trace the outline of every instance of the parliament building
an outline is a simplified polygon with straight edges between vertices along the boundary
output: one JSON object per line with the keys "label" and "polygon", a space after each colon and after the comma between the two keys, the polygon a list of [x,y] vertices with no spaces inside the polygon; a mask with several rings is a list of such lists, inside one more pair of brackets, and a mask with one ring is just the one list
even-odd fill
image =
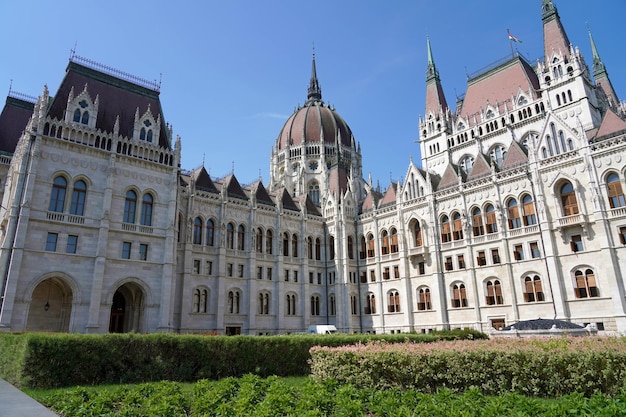
{"label": "parliament building", "polygon": [[159,94],[160,86],[73,55],[57,92],[45,88],[36,100],[10,90],[0,117],[0,331],[188,333],[269,335],[301,332],[314,324],[334,324],[340,332],[401,333],[467,327],[490,333],[521,321],[547,317],[593,327],[606,334],[626,334],[626,108],[617,96],[590,32],[592,55],[588,64],[577,47],[571,44],[552,0],[541,0],[544,58],[533,64],[517,52],[468,78],[466,90],[452,109],[447,103],[431,46],[427,40],[425,112],[419,119],[420,162],[409,159],[403,179],[382,189],[363,177],[361,147],[344,118],[323,100],[314,55],[305,103],[293,112],[266,151],[270,152],[270,181],[241,184],[234,174],[213,178],[204,166],[190,171],[180,166],[184,144],[166,121]]}

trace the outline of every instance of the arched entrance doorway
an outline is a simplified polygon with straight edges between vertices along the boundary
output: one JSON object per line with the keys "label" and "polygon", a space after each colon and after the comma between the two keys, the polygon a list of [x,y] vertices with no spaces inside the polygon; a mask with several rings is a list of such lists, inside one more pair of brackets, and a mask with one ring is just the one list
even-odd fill
{"label": "arched entrance doorway", "polygon": [[136,283],[126,283],[118,288],[115,292],[113,296],[110,315],[109,330],[110,333],[142,332],[141,326],[143,319],[144,294],[142,289]]}
{"label": "arched entrance doorway", "polygon": [[68,332],[70,323],[73,295],[71,288],[62,278],[56,277],[52,277],[44,280],[37,285],[33,291],[30,304],[26,328],[27,331],[63,332]]}

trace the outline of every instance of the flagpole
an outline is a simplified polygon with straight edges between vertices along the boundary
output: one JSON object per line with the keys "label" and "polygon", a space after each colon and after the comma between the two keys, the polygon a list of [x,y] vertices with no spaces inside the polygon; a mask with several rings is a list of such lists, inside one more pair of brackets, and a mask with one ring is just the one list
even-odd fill
{"label": "flagpole", "polygon": [[512,46],[513,42],[512,42],[509,29],[507,27],[507,37],[509,41],[511,52],[512,57],[513,59],[515,55],[514,54],[513,48]]}

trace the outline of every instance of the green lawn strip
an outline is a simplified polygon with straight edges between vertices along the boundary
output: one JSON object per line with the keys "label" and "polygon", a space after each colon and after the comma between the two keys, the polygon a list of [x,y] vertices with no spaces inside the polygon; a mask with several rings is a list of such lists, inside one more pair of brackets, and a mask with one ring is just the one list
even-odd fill
{"label": "green lawn strip", "polygon": [[395,417],[412,416],[574,416],[592,415],[613,416],[626,415],[626,393],[611,397],[599,394],[585,397],[579,393],[551,399],[533,398],[511,393],[498,396],[486,396],[477,389],[471,389],[461,394],[456,394],[447,389],[439,389],[436,394],[425,394],[412,390],[357,388],[350,385],[341,385],[332,381],[317,382],[308,377],[283,378],[275,377],[263,378],[253,375],[246,375],[240,378],[227,378],[217,381],[204,380],[194,383],[163,382],[127,385],[109,385],[40,390],[31,388],[25,392],[63,416],[203,416],[357,416],[380,417],[390,415]]}

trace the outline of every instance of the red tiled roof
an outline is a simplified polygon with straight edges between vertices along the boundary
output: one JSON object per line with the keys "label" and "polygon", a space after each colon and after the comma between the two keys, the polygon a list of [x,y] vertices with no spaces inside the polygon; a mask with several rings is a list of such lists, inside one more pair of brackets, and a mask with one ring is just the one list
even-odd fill
{"label": "red tiled roof", "polygon": [[617,116],[613,111],[609,109],[605,114],[598,130],[595,135],[594,139],[604,137],[620,131],[626,130],[626,122]]}
{"label": "red tiled roof", "polygon": [[451,186],[458,185],[459,179],[456,171],[456,167],[452,164],[448,164],[440,181],[437,187],[438,190],[440,190]]}
{"label": "red tiled roof", "polygon": [[475,160],[471,170],[467,178],[468,181],[477,179],[485,176],[491,174],[491,169],[490,165],[483,154],[478,154]]}
{"label": "red tiled roof", "polygon": [[380,206],[384,206],[388,204],[392,204],[396,202],[397,200],[396,189],[397,191],[397,184],[392,183],[388,188],[384,194],[382,201],[380,202]]}
{"label": "red tiled roof", "polygon": [[340,199],[347,189],[347,184],[348,180],[347,173],[341,168],[335,166],[330,169],[329,176],[329,188],[331,193]]}
{"label": "red tiled roof", "polygon": [[514,140],[511,143],[503,161],[501,169],[503,170],[507,169],[527,163],[528,159],[527,154],[525,150],[519,143]]}

